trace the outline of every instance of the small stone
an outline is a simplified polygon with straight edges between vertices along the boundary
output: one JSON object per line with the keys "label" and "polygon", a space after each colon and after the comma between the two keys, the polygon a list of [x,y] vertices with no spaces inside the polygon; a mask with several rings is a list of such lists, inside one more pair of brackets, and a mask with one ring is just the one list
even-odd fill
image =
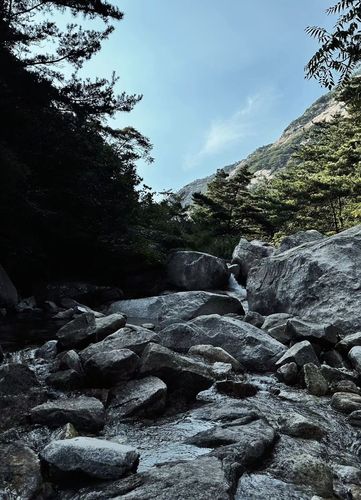
{"label": "small stone", "polygon": [[308,363],[303,366],[303,371],[305,384],[309,393],[316,396],[323,396],[327,393],[328,389],[328,384],[326,380],[322,375],[319,368],[315,364],[311,363]]}
{"label": "small stone", "polygon": [[245,316],[244,319],[244,321],[253,325],[259,328],[261,328],[264,323],[265,319],[265,317],[259,313],[254,311],[248,311]]}
{"label": "small stone", "polygon": [[291,362],[281,366],[277,371],[276,374],[277,378],[282,382],[283,382],[287,385],[291,386],[296,384],[298,381],[298,372],[299,370],[297,365],[295,362]]}
{"label": "small stone", "polygon": [[242,370],[240,362],[227,352],[220,347],[215,347],[211,345],[203,345],[199,345],[191,346],[188,352],[189,355],[199,356],[211,363],[219,362],[231,364],[232,368],[236,371]]}
{"label": "small stone", "polygon": [[141,327],[149,330],[155,330],[155,325],[152,323],[145,323],[141,325]]}

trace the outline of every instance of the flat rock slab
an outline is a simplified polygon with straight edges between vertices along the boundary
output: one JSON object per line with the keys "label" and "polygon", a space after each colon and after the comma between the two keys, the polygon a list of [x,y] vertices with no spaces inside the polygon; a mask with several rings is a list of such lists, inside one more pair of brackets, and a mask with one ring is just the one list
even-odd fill
{"label": "flat rock slab", "polygon": [[161,343],[167,347],[176,351],[183,352],[195,345],[204,344],[212,345],[215,347],[220,347],[230,354],[245,367],[250,370],[263,372],[273,370],[276,362],[286,350],[284,345],[271,337],[267,332],[241,320],[236,318],[213,314],[199,317],[187,323],[181,323],[170,326],[162,330],[159,334],[161,338]]}
{"label": "flat rock slab", "polygon": [[123,477],[126,473],[136,470],[139,460],[139,453],[133,448],[113,442],[104,440],[86,437],[76,437],[76,438],[54,441],[47,445],[41,453],[41,459],[48,465],[51,475],[56,478],[61,479],[67,476],[71,478],[79,474],[83,474],[92,478],[108,480],[113,480]]}
{"label": "flat rock slab", "polygon": [[111,398],[110,409],[115,411],[118,418],[122,417],[139,416],[153,416],[159,414],[165,409],[167,392],[167,387],[165,383],[157,377],[150,376],[139,380],[130,381],[121,386],[114,389],[111,394]]}
{"label": "flat rock slab", "polygon": [[199,316],[209,314],[223,314],[232,313],[243,314],[244,312],[241,303],[233,297],[225,295],[201,291],[190,291],[186,292],[181,292],[164,295],[145,298],[119,301],[112,304],[109,309],[109,313],[120,312],[126,314],[128,318],[136,318],[139,320],[150,321],[156,324],[164,327],[175,322],[187,321]]}
{"label": "flat rock slab", "polygon": [[141,359],[141,364],[140,373],[144,375],[154,375],[164,381],[171,392],[179,390],[185,398],[193,399],[199,392],[209,388],[213,383],[213,377],[209,368],[207,365],[190,357],[181,355],[157,344],[150,344],[145,350]]}
{"label": "flat rock slab", "polygon": [[110,351],[122,349],[129,349],[139,355],[141,355],[145,348],[150,342],[155,343],[159,342],[159,336],[152,331],[138,326],[131,325],[120,329],[116,332],[110,335],[100,342],[94,343],[90,345],[79,353],[83,363],[87,362],[93,355]]}
{"label": "flat rock slab", "polygon": [[45,403],[34,408],[30,412],[30,417],[33,423],[44,425],[51,427],[59,427],[69,423],[73,424],[78,431],[93,432],[97,432],[104,427],[105,414],[103,405],[98,399],[90,397],[79,397],[77,398],[61,399],[54,401]]}

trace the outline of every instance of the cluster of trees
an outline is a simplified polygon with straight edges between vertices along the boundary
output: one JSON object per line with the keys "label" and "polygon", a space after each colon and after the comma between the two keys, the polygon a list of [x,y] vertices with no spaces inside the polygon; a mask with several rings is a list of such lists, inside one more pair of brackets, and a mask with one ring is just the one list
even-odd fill
{"label": "cluster of trees", "polygon": [[[134,283],[140,293],[147,293],[146,285],[154,283],[166,254],[172,248],[190,248],[207,251],[227,257],[240,235],[273,239],[283,233],[313,227],[329,234],[360,221],[360,118],[361,90],[360,79],[354,79],[340,97],[348,103],[349,117],[314,128],[307,143],[297,152],[291,167],[267,183],[251,186],[251,175],[246,166],[230,177],[220,170],[204,195],[195,195],[193,208],[189,211],[170,193],[165,193],[161,203],[150,189],[143,185],[135,168],[139,158],[152,162],[150,141],[134,128],[115,129],[109,126],[109,118],[120,112],[130,112],[143,96],[116,92],[117,77],[84,79],[79,76],[84,63],[100,50],[103,42],[113,31],[112,23],[120,21],[124,15],[111,0],[0,0],[0,250],[0,259],[18,285],[24,289],[32,283],[60,279],[75,279],[115,284],[131,288]],[[341,0],[331,13],[340,11],[341,15],[335,34],[310,28],[309,32],[320,40],[322,46],[308,66],[308,76],[314,76],[327,86],[333,86],[332,73],[339,71],[344,82],[360,58],[360,39],[355,22],[359,21],[361,0]],[[74,20],[62,29],[57,17],[63,13]],[[103,30],[91,28],[93,20],[103,23]]]}
{"label": "cluster of trees", "polygon": [[325,234],[333,234],[361,222],[361,78],[356,76],[338,95],[338,99],[346,103],[347,116],[336,116],[332,122],[315,124],[309,131],[303,142],[291,158],[287,167],[270,179],[266,179],[254,185],[250,182],[252,178],[246,163],[234,174],[229,175],[220,169],[208,187],[206,194],[195,194],[190,214],[193,224],[190,239],[197,248],[213,252],[227,257],[240,235],[250,238],[260,238],[276,242],[283,236],[299,230],[316,229]]}

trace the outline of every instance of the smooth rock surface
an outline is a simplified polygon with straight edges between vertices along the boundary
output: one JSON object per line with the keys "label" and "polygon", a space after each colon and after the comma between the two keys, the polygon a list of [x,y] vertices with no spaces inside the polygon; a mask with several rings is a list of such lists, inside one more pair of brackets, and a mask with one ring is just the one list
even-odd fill
{"label": "smooth rock surface", "polygon": [[272,255],[275,249],[271,246],[266,243],[256,240],[250,241],[250,242],[243,238],[241,238],[238,244],[235,248],[232,255],[232,263],[240,265],[240,278],[244,283],[247,279],[250,269],[254,266],[258,265],[261,260]]}
{"label": "smooth rock surface", "polygon": [[165,326],[177,322],[190,320],[198,316],[210,314],[244,313],[242,305],[236,298],[225,295],[201,291],[189,291],[183,292],[173,293],[166,295],[137,299],[119,301],[112,304],[109,309],[109,313],[120,312],[126,314],[128,318],[136,318],[137,320],[150,321],[158,325]]}
{"label": "smooth rock surface", "polygon": [[144,416],[148,417],[158,415],[165,409],[167,392],[167,387],[165,383],[157,377],[150,376],[139,380],[132,380],[114,389],[111,394],[111,399],[110,408],[116,411],[117,417]]}
{"label": "smooth rock surface", "polygon": [[180,290],[212,290],[225,288],[228,283],[230,273],[224,260],[209,254],[191,251],[176,251],[171,254],[168,260],[166,268],[167,270],[167,277],[170,284]]}
{"label": "smooth rock surface", "polygon": [[96,327],[95,333],[95,337],[98,341],[102,340],[109,335],[120,329],[124,327],[126,323],[126,315],[115,313],[101,318],[97,318],[95,321]]}
{"label": "smooth rock surface", "polygon": [[226,351],[220,347],[215,347],[211,345],[206,345],[202,344],[190,347],[188,354],[192,356],[198,356],[203,358],[207,361],[211,363],[218,363],[216,362],[225,363],[230,363],[234,371],[241,371],[242,369],[240,362],[238,361]]}
{"label": "smooth rock surface", "polygon": [[259,261],[259,266],[251,271],[247,283],[249,305],[250,309],[265,314],[271,314],[277,312],[284,312],[299,316],[306,320],[324,323],[331,323],[340,329],[343,334],[353,333],[361,329],[361,316],[359,312],[359,305],[361,301],[361,226],[357,226],[334,236],[303,245],[271,257]]}
{"label": "smooth rock surface", "polygon": [[117,479],[123,477],[126,473],[136,470],[139,459],[139,453],[133,448],[113,442],[104,440],[87,437],[76,437],[71,439],[53,441],[48,445],[44,449],[41,453],[41,459],[48,465],[53,476],[61,478],[68,475],[84,474],[93,478],[108,480]]}
{"label": "smooth rock surface", "polygon": [[319,367],[319,362],[315,352],[310,342],[306,341],[302,341],[295,344],[289,349],[285,352],[283,356],[277,361],[276,365],[279,366],[290,363],[291,362],[295,362],[299,367],[303,367],[307,363],[313,363]]}
{"label": "smooth rock surface", "polygon": [[190,322],[170,326],[159,333],[162,344],[171,349],[182,352],[188,349],[192,346],[202,344],[207,344],[222,348],[240,362],[247,369],[259,371],[266,371],[274,369],[276,360],[285,352],[285,347],[262,330],[257,328],[252,325],[234,317],[221,316],[213,314],[208,316],[202,316]]}
{"label": "smooth rock surface", "polygon": [[82,396],[68,399],[61,399],[54,401],[45,403],[34,408],[30,412],[30,417],[32,422],[50,427],[59,427],[71,422],[79,431],[92,432],[97,432],[103,428],[105,415],[103,404],[96,398]]}
{"label": "smooth rock surface", "polygon": [[357,372],[361,373],[361,346],[355,346],[349,351],[348,356],[353,366]]}

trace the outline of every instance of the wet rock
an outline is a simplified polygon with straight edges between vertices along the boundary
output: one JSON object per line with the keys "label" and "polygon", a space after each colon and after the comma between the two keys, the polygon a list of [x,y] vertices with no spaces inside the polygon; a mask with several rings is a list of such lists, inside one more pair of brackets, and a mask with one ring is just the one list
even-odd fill
{"label": "wet rock", "polygon": [[282,325],[286,326],[288,319],[292,318],[292,315],[291,315],[287,313],[275,313],[269,315],[265,317],[264,323],[262,325],[262,329],[269,331],[269,329]]}
{"label": "wet rock", "polygon": [[361,332],[356,332],[356,333],[345,336],[336,346],[336,350],[337,349],[341,352],[347,354],[353,347],[357,346],[361,346]]}
{"label": "wet rock", "polygon": [[165,409],[167,392],[167,387],[163,381],[156,377],[150,376],[139,380],[135,380],[128,382],[121,386],[114,389],[111,393],[111,398],[110,409],[115,410],[117,418],[135,416],[142,416],[151,417],[159,414]]}
{"label": "wet rock", "polygon": [[232,373],[233,369],[231,364],[229,363],[217,362],[212,364],[211,368],[211,372],[214,378],[218,380],[223,380],[227,379],[232,376]]}
{"label": "wet rock", "polygon": [[241,238],[238,244],[235,248],[232,255],[232,263],[240,265],[240,277],[241,281],[245,283],[247,279],[249,271],[253,267],[258,265],[261,260],[272,255],[275,249],[268,244],[257,240],[250,241],[250,242],[243,238]]}
{"label": "wet rock", "polygon": [[297,485],[293,484],[289,481],[283,481],[272,476],[266,472],[264,473],[246,473],[242,475],[239,481],[235,497],[235,500],[311,500],[325,500],[320,497],[316,497],[312,496],[312,489],[306,485]]}
{"label": "wet rock", "polygon": [[139,299],[125,300],[112,304],[109,310],[110,313],[119,312],[126,314],[128,318],[136,318],[140,320],[150,321],[163,327],[176,322],[187,321],[202,315],[211,314],[244,313],[241,303],[233,297],[225,295],[201,291],[191,291],[187,292],[181,292],[158,296]]}
{"label": "wet rock", "polygon": [[225,380],[227,381],[216,382],[216,389],[221,393],[226,394],[232,397],[243,399],[248,397],[252,397],[256,395],[258,391],[257,387],[249,383],[239,381]]}
{"label": "wet rock", "polygon": [[330,389],[332,393],[341,392],[348,392],[357,394],[361,395],[361,389],[357,387],[355,383],[353,381],[349,380],[341,380],[337,382],[335,382],[331,385]]}
{"label": "wet rock", "polygon": [[313,323],[309,321],[302,320],[298,318],[292,318],[287,321],[286,327],[286,331],[290,336],[291,340],[304,340],[324,342],[331,344],[336,344],[338,339],[338,329],[332,325],[325,324]]}
{"label": "wet rock", "polygon": [[72,350],[60,353],[56,358],[52,366],[52,371],[66,370],[70,369],[76,372],[81,373],[83,372],[82,364],[79,356],[77,352]]}
{"label": "wet rock", "polygon": [[155,333],[147,329],[140,327],[131,325],[121,329],[105,338],[103,341],[92,344],[79,353],[81,359],[83,363],[86,363],[93,355],[121,349],[128,349],[139,355],[141,355],[145,348],[150,342],[155,343],[159,342],[159,336]]}
{"label": "wet rock", "polygon": [[303,366],[304,382],[309,393],[316,396],[323,396],[327,393],[328,389],[328,384],[326,380],[321,373],[319,367],[312,363],[308,363]]}
{"label": "wet rock", "polygon": [[96,319],[95,322],[96,326],[95,337],[98,341],[102,340],[109,335],[120,329],[124,327],[126,323],[126,315],[116,313],[100,318]]}
{"label": "wet rock", "polygon": [[361,426],[361,409],[357,409],[359,410],[352,411],[348,417],[348,422],[354,427],[360,428]]}
{"label": "wet rock", "polygon": [[141,326],[141,327],[149,330],[153,330],[155,329],[155,325],[152,323],[143,323]]}
{"label": "wet rock", "polygon": [[26,366],[19,363],[8,363],[0,366],[0,396],[19,396],[22,394],[27,394],[32,390],[40,388],[40,384],[37,380],[35,373]]}
{"label": "wet rock", "polygon": [[[102,500],[106,498],[121,498],[125,500],[167,500],[174,499],[221,500],[230,500],[230,486],[225,476],[221,461],[214,457],[203,456],[194,460],[168,463],[156,466],[147,471],[136,474],[119,481],[93,488],[92,489],[91,500]],[[86,491],[80,490],[80,498],[86,498]]]}
{"label": "wet rock", "polygon": [[32,422],[50,427],[59,427],[71,422],[79,431],[92,432],[97,432],[103,428],[105,415],[104,411],[104,407],[100,401],[94,398],[84,397],[61,399],[54,401],[45,403],[34,408],[30,412],[30,417]]}
{"label": "wet rock", "polygon": [[[9,445],[1,445],[0,477],[0,496],[4,499],[14,499],[29,500],[33,498],[40,488],[42,480],[40,469],[40,463],[36,454],[31,449],[20,442],[16,442]],[[1,493],[7,491],[3,497]]]}
{"label": "wet rock", "polygon": [[346,368],[346,365],[343,358],[339,352],[333,349],[322,353],[320,357],[321,362],[335,368]]}
{"label": "wet rock", "polygon": [[51,476],[59,480],[67,479],[74,479],[77,475],[82,474],[94,478],[108,480],[120,478],[129,472],[136,470],[139,460],[139,455],[136,450],[128,446],[109,441],[86,437],[77,437],[70,439],[53,441],[43,449],[40,455],[42,460],[47,464]]}
{"label": "wet rock", "polygon": [[239,361],[241,365],[248,369],[258,371],[266,371],[274,369],[275,362],[282,354],[285,350],[285,347],[271,337],[265,332],[237,318],[221,316],[213,314],[208,316],[202,316],[190,322],[184,328],[184,323],[174,325],[161,331],[159,334],[163,345],[167,347],[181,352],[188,349],[194,345],[205,344],[209,344],[215,347],[221,347]]}
{"label": "wet rock", "polygon": [[185,290],[212,290],[225,288],[228,283],[230,273],[224,260],[205,253],[190,251],[176,251],[171,254],[167,263],[167,278],[170,284],[178,289]]}
{"label": "wet rock", "polygon": [[244,319],[244,321],[253,325],[257,327],[257,328],[261,328],[265,320],[265,317],[259,313],[254,311],[248,311],[245,316]]}
{"label": "wet rock", "polygon": [[18,301],[18,296],[17,291],[14,285],[10,279],[4,268],[0,265],[0,308],[8,309],[9,308],[13,308],[17,305]]}
{"label": "wet rock", "polygon": [[179,391],[188,399],[194,398],[199,392],[209,388],[213,383],[213,378],[208,368],[205,364],[195,360],[193,358],[181,355],[157,344],[149,344],[142,355],[140,373],[144,375],[154,375],[164,381],[170,391]]}
{"label": "wet rock", "polygon": [[299,370],[297,364],[294,362],[290,362],[292,363],[287,363],[283,365],[277,370],[276,375],[279,381],[283,382],[287,385],[291,386],[296,384],[298,381],[298,374]]}
{"label": "wet rock", "polygon": [[330,237],[294,248],[280,254],[259,261],[259,265],[249,273],[247,284],[249,308],[264,314],[271,314],[277,311],[281,311],[300,316],[305,320],[324,323],[331,323],[340,329],[343,334],[353,333],[359,330],[361,326],[361,317],[359,313],[359,305],[361,301],[361,226],[357,226]]}
{"label": "wet rock", "polygon": [[72,390],[79,389],[83,387],[85,383],[85,379],[84,374],[79,372],[72,369],[64,370],[52,373],[46,378],[46,383],[51,386],[57,389],[64,390]]}
{"label": "wet rock", "polygon": [[357,371],[356,372],[342,368],[342,369],[338,368],[334,368],[323,364],[320,369],[323,376],[329,383],[334,383],[342,380],[346,380],[357,381],[358,377]]}
{"label": "wet rock", "polygon": [[358,373],[361,373],[361,346],[354,346],[356,347],[352,347],[348,354],[348,356],[352,364],[352,365]]}
{"label": "wet rock", "polygon": [[85,347],[95,339],[96,326],[94,314],[90,313],[85,313],[77,317],[59,329],[57,333],[58,343],[59,347],[64,350],[74,348],[80,348]]}
{"label": "wet rock", "polygon": [[237,281],[240,277],[240,266],[237,264],[227,264],[228,269],[229,271],[235,278]]}
{"label": "wet rock", "polygon": [[322,438],[326,433],[325,429],[318,424],[299,414],[295,413],[290,418],[286,419],[282,419],[280,423],[280,432],[289,436],[307,439],[314,439],[318,440]]}
{"label": "wet rock", "polygon": [[84,367],[87,380],[94,386],[113,386],[123,381],[131,379],[135,374],[139,365],[139,357],[132,351],[128,349],[119,349],[103,352],[99,352],[95,354],[85,362]]}
{"label": "wet rock", "polygon": [[235,371],[242,371],[241,364],[236,359],[223,349],[219,347],[215,347],[211,345],[206,345],[196,345],[189,348],[188,355],[199,356],[211,363],[221,362],[222,363],[229,363]]}
{"label": "wet rock", "polygon": [[349,393],[345,393],[339,392],[341,393],[336,393],[332,396],[331,401],[331,406],[335,409],[342,412],[347,413],[351,413],[358,410],[361,410],[361,396],[357,394]]}
{"label": "wet rock", "polygon": [[318,366],[319,362],[315,352],[310,342],[306,341],[302,341],[295,344],[289,349],[285,352],[283,356],[276,362],[276,366],[281,366],[291,362],[295,362],[299,367],[303,367],[306,363],[313,363]]}
{"label": "wet rock", "polygon": [[333,497],[333,477],[331,468],[322,459],[307,453],[298,451],[296,454],[285,454],[278,457],[268,470],[270,474],[280,480],[293,483],[296,485],[309,487],[314,494],[329,497]]}
{"label": "wet rock", "polygon": [[76,437],[79,435],[77,430],[76,429],[71,423],[68,423],[54,433],[53,438],[54,440],[71,439]]}
{"label": "wet rock", "polygon": [[50,340],[45,343],[41,347],[36,350],[36,356],[43,359],[50,360],[54,359],[56,357],[57,353],[57,340]]}
{"label": "wet rock", "polygon": [[297,247],[306,243],[311,243],[315,241],[321,240],[326,237],[316,230],[307,230],[305,231],[300,231],[291,235],[285,237],[281,242],[280,246],[275,253],[278,254],[286,251],[292,248]]}

